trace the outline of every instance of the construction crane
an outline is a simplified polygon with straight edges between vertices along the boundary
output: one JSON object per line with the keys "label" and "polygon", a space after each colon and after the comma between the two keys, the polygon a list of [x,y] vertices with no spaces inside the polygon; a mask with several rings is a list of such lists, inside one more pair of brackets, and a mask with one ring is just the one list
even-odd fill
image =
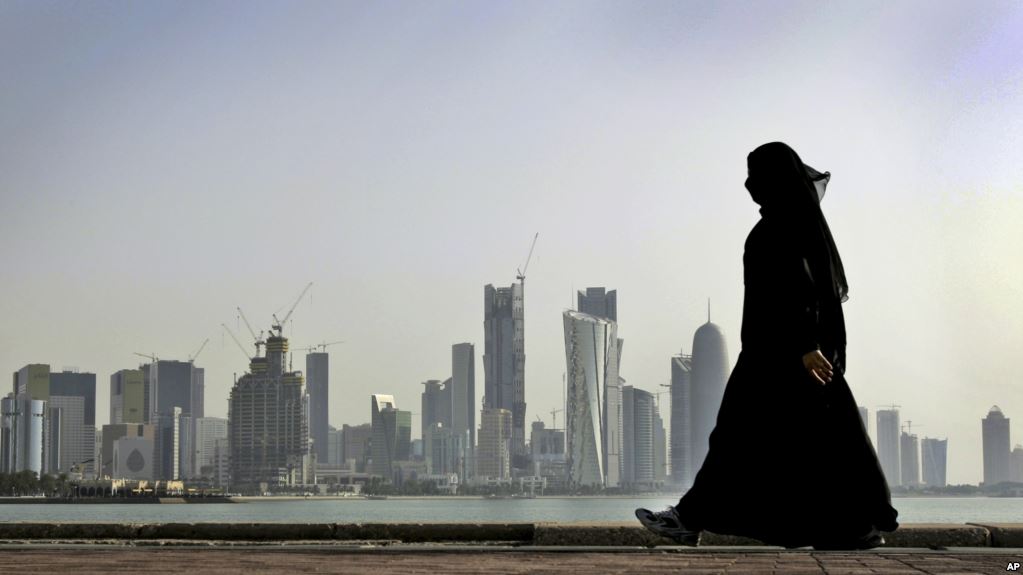
{"label": "construction crane", "polygon": [[552,409],[550,413],[551,413],[552,417],[552,428],[550,429],[557,429],[556,424],[556,417],[557,413],[560,413],[564,411],[563,409]]}
{"label": "construction crane", "polygon": [[262,329],[258,335],[257,335],[241,308],[236,307],[240,317],[243,321],[253,338],[256,348],[256,356],[258,357],[262,355],[261,347],[266,343],[262,337],[263,333]]}
{"label": "construction crane", "polygon": [[535,234],[525,263],[521,269],[517,269],[517,275],[516,277],[519,281],[524,283],[525,275],[527,269],[530,262],[533,251],[539,235],[537,231]]}
{"label": "construction crane", "polygon": [[308,349],[313,349],[320,348],[321,353],[325,353],[327,347],[334,345],[346,343],[342,340],[340,341],[329,342],[325,342],[317,344]]}
{"label": "construction crane", "polygon": [[197,351],[190,356],[189,357],[189,363],[194,363],[194,362],[204,349],[208,342],[210,338],[206,338]]}
{"label": "construction crane", "polygon": [[145,354],[136,352],[132,352],[136,355],[145,358],[149,359],[154,363],[158,362],[158,358],[153,354]]}
{"label": "construction crane", "polygon": [[271,331],[276,330],[279,337],[283,337],[283,327],[291,317],[297,306],[313,284],[313,282],[309,282],[305,287],[286,314],[283,320],[278,320],[276,314],[273,314],[274,323],[271,328]]}
{"label": "construction crane", "polygon": [[236,344],[243,354],[247,360],[251,360],[245,348],[238,339],[235,335],[226,324],[222,323],[223,329],[229,334],[231,338]]}
{"label": "construction crane", "polygon": [[669,404],[672,391],[671,388],[672,387],[670,383],[667,384],[659,384],[659,386],[663,388],[667,388],[667,390],[654,393],[656,397],[658,410],[660,409],[660,395],[667,393],[669,396]]}
{"label": "construction crane", "polygon": [[[907,434],[912,435],[912,429],[914,426],[912,420],[907,420],[905,424],[901,427],[905,428]],[[915,427],[922,427],[922,425],[918,425]]]}

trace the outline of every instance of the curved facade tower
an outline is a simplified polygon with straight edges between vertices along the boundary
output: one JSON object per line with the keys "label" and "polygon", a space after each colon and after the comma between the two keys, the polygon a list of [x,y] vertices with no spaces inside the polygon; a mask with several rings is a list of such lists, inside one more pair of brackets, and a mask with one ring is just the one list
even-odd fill
{"label": "curved facade tower", "polygon": [[702,465],[708,451],[710,434],[714,427],[728,377],[730,367],[724,335],[720,327],[709,321],[696,330],[693,346],[691,382],[691,449],[690,469],[693,477]]}
{"label": "curved facade tower", "polygon": [[565,338],[567,374],[566,434],[570,484],[574,486],[593,486],[616,487],[620,485],[622,466],[622,431],[621,386],[618,372],[619,344],[615,322],[573,311],[566,311],[563,315]]}

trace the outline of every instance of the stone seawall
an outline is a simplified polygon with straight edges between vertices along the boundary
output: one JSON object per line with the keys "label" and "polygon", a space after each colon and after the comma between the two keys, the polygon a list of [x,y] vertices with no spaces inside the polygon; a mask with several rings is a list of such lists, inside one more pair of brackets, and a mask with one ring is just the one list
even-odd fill
{"label": "stone seawall", "polygon": [[[656,537],[636,523],[605,522],[593,523],[307,523],[168,523],[0,522],[0,543],[20,541],[41,542],[66,542],[99,541],[118,543],[165,541],[178,542],[364,542],[368,544],[427,543],[495,544],[541,546],[639,546],[674,545],[671,541]],[[1023,524],[906,524],[895,532],[885,534],[887,547],[935,548],[964,547],[1023,548]],[[700,546],[728,546],[763,545],[757,541],[738,537],[705,533]]]}

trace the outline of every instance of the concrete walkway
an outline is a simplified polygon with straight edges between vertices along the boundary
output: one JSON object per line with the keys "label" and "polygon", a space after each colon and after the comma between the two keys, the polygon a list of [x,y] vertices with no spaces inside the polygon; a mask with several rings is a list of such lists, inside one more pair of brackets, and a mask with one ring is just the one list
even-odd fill
{"label": "concrete walkway", "polygon": [[782,551],[768,548],[644,548],[506,547],[401,545],[369,548],[349,545],[299,545],[216,547],[152,547],[48,544],[0,545],[0,573],[66,573],[76,575],[122,573],[238,573],[342,573],[382,575],[394,573],[485,573],[489,575],[529,573],[593,573],[792,574],[981,574],[1004,573],[1010,563],[1023,562],[1023,550],[986,548],[940,550],[892,549],[855,552]]}

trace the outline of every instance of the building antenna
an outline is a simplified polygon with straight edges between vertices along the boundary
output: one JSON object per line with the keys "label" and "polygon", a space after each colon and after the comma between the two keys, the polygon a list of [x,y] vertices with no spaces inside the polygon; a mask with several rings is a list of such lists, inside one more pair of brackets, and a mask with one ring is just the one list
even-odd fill
{"label": "building antenna", "polygon": [[708,296],[707,303],[708,323],[712,322],[711,321],[711,310],[710,299]]}

